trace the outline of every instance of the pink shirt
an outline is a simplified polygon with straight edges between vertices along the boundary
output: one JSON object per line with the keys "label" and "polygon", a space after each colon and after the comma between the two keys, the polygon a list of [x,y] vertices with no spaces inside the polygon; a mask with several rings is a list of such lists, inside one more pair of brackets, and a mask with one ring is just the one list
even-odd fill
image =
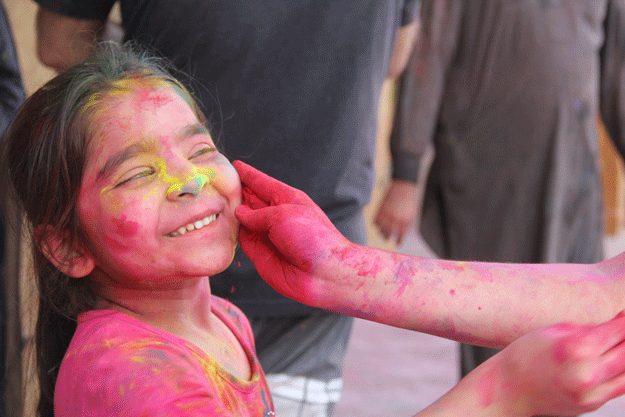
{"label": "pink shirt", "polygon": [[232,331],[243,347],[249,359],[252,370],[251,381],[241,380],[223,368],[204,352],[187,341],[114,310],[93,310],[80,315],[76,332],[61,365],[55,389],[54,408],[56,417],[170,416],[273,416],[273,407],[265,378],[255,354],[252,331],[246,318],[236,307],[224,300],[213,296],[211,308],[217,317]]}

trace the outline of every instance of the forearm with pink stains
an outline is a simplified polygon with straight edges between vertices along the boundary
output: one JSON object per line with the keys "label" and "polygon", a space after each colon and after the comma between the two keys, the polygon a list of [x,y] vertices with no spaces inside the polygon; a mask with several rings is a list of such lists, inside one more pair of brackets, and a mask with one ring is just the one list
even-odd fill
{"label": "forearm with pink stains", "polygon": [[[333,287],[341,287],[342,300],[334,298],[321,307],[378,322],[428,333],[468,343],[501,348],[528,332],[562,322],[596,324],[609,320],[625,308],[625,255],[595,265],[565,264],[506,264],[471,262],[458,262],[421,258],[370,248],[350,246],[334,252],[335,274],[341,281],[329,276],[333,272],[325,267],[317,269]],[[328,305],[335,302],[334,308]]]}
{"label": "forearm with pink stains", "polygon": [[236,212],[241,223],[240,244],[263,278],[279,292],[302,303],[382,323],[428,333],[473,344],[502,347],[528,332],[560,322],[599,323],[606,321],[625,308],[625,255],[594,265],[552,264],[530,265],[448,261],[415,257],[356,245],[349,242],[337,231],[321,210],[305,194],[259,172],[236,160],[234,164],[244,185],[243,204]]}

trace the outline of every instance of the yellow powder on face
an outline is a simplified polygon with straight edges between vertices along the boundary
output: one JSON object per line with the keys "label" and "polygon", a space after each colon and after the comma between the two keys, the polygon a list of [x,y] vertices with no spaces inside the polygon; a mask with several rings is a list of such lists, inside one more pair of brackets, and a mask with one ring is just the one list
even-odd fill
{"label": "yellow powder on face", "polygon": [[[166,162],[160,158],[158,158],[155,163],[156,167],[156,173],[159,179],[164,183],[169,185],[167,192],[167,195],[178,192],[182,192],[185,186],[193,181],[196,182],[198,190],[204,187],[205,185],[210,184],[210,180],[216,178],[216,173],[212,168],[192,166],[191,169],[191,173],[185,176],[181,176],[169,175]],[[111,191],[115,186],[107,186],[102,188],[99,194],[103,195]],[[155,190],[149,192],[149,194],[155,195]],[[143,198],[150,198],[151,196],[147,194]],[[110,207],[115,211],[116,207]]]}
{"label": "yellow powder on face", "polygon": [[106,206],[108,212],[114,214],[114,215],[118,213],[123,209],[124,205],[118,201],[114,199],[110,198],[104,198],[115,186],[105,186],[100,192],[100,199],[102,206]]}
{"label": "yellow powder on face", "polygon": [[167,167],[164,161],[160,160],[158,163],[158,176],[164,183],[169,184],[167,195],[183,192],[184,187],[194,181],[196,182],[198,191],[206,185],[210,183],[210,179],[216,176],[215,172],[211,168],[192,166],[190,174],[183,177],[173,176],[167,173]]}
{"label": "yellow powder on face", "polygon": [[152,189],[145,193],[143,197],[144,200],[149,200],[149,199],[154,197],[157,195],[156,190]]}

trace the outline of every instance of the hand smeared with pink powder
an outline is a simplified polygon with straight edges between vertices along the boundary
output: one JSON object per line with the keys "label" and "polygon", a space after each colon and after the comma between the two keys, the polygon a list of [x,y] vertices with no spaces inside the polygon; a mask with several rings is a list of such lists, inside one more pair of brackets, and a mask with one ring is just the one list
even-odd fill
{"label": "hand smeared with pink powder", "polygon": [[328,268],[329,255],[352,244],[340,234],[320,208],[304,193],[266,175],[246,164],[236,160],[233,164],[243,182],[242,203],[236,210],[236,215],[241,224],[239,235],[240,246],[254,264],[259,273],[275,290],[288,297],[309,305],[320,306],[319,297],[324,295],[323,286],[327,284],[317,274]]}

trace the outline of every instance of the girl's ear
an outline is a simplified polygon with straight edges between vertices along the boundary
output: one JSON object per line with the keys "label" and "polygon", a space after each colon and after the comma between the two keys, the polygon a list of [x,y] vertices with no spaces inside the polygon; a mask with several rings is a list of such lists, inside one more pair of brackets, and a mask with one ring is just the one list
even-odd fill
{"label": "girl's ear", "polygon": [[67,233],[60,232],[51,226],[47,225],[41,225],[36,228],[35,233],[40,249],[46,258],[58,269],[66,275],[76,278],[81,278],[90,274],[93,270],[95,266],[94,258],[81,242],[77,241],[72,245]]}

